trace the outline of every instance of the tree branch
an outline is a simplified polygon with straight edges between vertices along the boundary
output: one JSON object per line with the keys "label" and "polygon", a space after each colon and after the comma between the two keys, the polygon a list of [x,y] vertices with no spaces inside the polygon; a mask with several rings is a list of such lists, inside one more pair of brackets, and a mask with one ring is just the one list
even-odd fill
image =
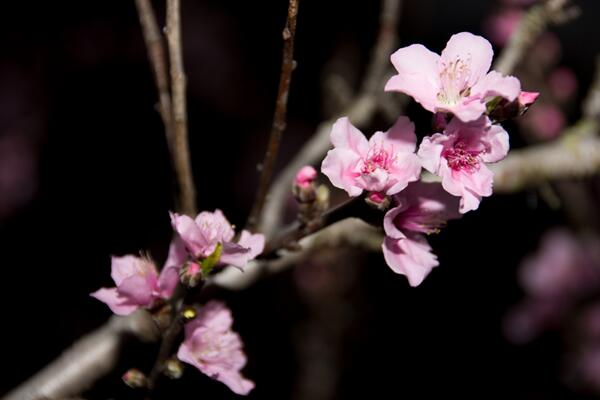
{"label": "tree branch", "polygon": [[262,166],[262,171],[256,196],[247,224],[248,230],[254,230],[257,225],[262,213],[271,181],[281,139],[282,134],[286,126],[286,122],[287,104],[292,74],[295,67],[295,63],[293,59],[294,47],[299,0],[289,0],[288,11],[286,23],[282,33],[284,42],[282,60],[281,72],[273,122],[267,149]]}
{"label": "tree branch", "polygon": [[165,129],[166,136],[172,158],[174,159],[174,132],[171,99],[169,88],[168,69],[166,59],[166,53],[161,32],[160,31],[156,16],[150,0],[135,0],[136,6],[138,11],[142,32],[147,49],[149,60],[154,77],[159,97],[158,107]]}
{"label": "tree branch", "polygon": [[183,65],[180,12],[180,0],[167,0],[166,32],[170,63],[171,91],[173,99],[172,105],[174,144],[173,160],[180,190],[180,199],[181,211],[189,215],[195,216],[197,212],[196,207],[196,194],[192,172],[188,139],[187,115],[186,106],[186,78]]}
{"label": "tree branch", "polygon": [[494,69],[507,76],[512,73],[536,41],[551,23],[563,23],[575,17],[578,12],[575,7],[565,8],[569,4],[569,0],[546,0],[540,4],[533,6],[523,17],[515,34],[513,34],[509,43],[494,64]]}
{"label": "tree branch", "polygon": [[137,338],[144,341],[156,341],[160,335],[158,329],[149,313],[144,310],[140,310],[126,317],[113,316],[106,324],[78,340],[58,358],[5,396],[3,400],[32,400],[64,398],[77,395],[92,386],[98,378],[103,376],[112,371],[119,359],[121,346],[128,335],[132,335]]}

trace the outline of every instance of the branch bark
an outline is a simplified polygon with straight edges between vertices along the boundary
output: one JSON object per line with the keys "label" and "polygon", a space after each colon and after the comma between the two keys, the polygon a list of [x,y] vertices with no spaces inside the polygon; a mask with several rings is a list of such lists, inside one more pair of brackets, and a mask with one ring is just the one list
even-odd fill
{"label": "branch bark", "polygon": [[493,68],[506,76],[512,73],[530,49],[535,42],[551,23],[562,23],[571,19],[576,16],[578,12],[576,8],[566,8],[570,0],[545,0],[543,3],[533,6],[523,17],[516,32],[511,38],[509,43],[495,63]]}
{"label": "branch bark", "polygon": [[113,316],[105,325],[83,337],[76,342],[59,357],[25,382],[5,396],[3,400],[32,400],[66,398],[71,396],[75,396],[92,386],[98,378],[112,371],[119,358],[121,347],[126,337],[131,335],[143,341],[156,341],[160,335],[158,329],[149,313],[142,309],[126,317]]}
{"label": "branch bark", "polygon": [[196,192],[193,179],[188,139],[186,100],[186,77],[184,71],[182,52],[181,27],[180,0],[167,0],[166,34],[169,53],[170,65],[171,91],[173,101],[172,105],[174,144],[173,160],[179,186],[181,211],[189,215],[195,216],[197,212],[196,205]]}
{"label": "branch bark", "polygon": [[295,67],[295,63],[293,58],[299,0],[289,0],[286,24],[282,33],[284,42],[281,71],[278,91],[273,122],[267,149],[262,166],[262,170],[255,200],[248,220],[247,227],[250,231],[255,229],[261,216],[270,185],[282,135],[286,127],[286,122],[287,104],[291,81],[292,73]]}
{"label": "branch bark", "polygon": [[168,69],[165,48],[162,35],[160,31],[156,16],[150,0],[135,0],[136,6],[138,11],[142,32],[148,53],[148,57],[154,77],[159,97],[159,102],[158,104],[159,112],[164,124],[167,141],[172,158],[174,159],[174,132],[171,99],[169,88]]}

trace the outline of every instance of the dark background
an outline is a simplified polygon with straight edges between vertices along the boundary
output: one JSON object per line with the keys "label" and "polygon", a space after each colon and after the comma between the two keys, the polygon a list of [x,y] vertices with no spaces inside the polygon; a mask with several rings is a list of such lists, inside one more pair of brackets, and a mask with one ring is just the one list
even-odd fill
{"label": "dark background", "polygon": [[[46,364],[79,337],[103,323],[111,315],[107,307],[87,295],[101,286],[110,286],[110,256],[149,250],[159,258],[165,254],[171,233],[168,218],[174,186],[161,121],[154,109],[156,95],[133,1],[4,2],[0,7],[0,132],[17,131],[28,137],[37,160],[33,198],[0,220],[3,368],[0,393],[5,393]],[[351,308],[348,331],[339,339],[343,354],[336,398],[514,398],[543,399],[588,398],[567,388],[560,379],[561,339],[550,334],[528,346],[512,346],[503,337],[501,326],[506,310],[521,297],[514,273],[522,257],[534,250],[543,231],[564,221],[563,212],[550,209],[530,192],[485,199],[479,208],[429,240],[442,262],[418,289],[410,288],[403,277],[391,273],[380,254],[361,255],[355,284],[346,295]],[[182,2],[185,64],[189,81],[188,100],[190,138],[199,209],[221,208],[232,222],[241,227],[249,211],[257,180],[256,165],[262,158],[270,125],[280,66],[281,32],[286,13],[287,1],[187,1]],[[362,73],[376,34],[379,2],[373,1],[301,1],[295,54],[299,64],[293,79],[289,105],[289,126],[278,162],[281,167],[324,118],[321,86],[324,67],[340,47],[347,48]],[[298,290],[292,270],[265,280],[242,292],[220,293],[232,309],[250,361],[244,372],[258,384],[250,398],[290,399],[297,387],[299,325],[311,315]],[[491,1],[406,0],[399,28],[402,45],[419,42],[439,53],[451,34],[462,31],[481,33],[482,19],[496,4]],[[584,89],[592,78],[594,54],[600,51],[599,2],[579,1],[584,14],[574,23],[555,29],[563,46],[561,64],[573,68]],[[190,370],[180,384],[165,383],[160,393],[164,398],[235,398],[226,387]],[[155,355],[155,347],[132,344],[114,375],[103,380],[89,398],[126,397],[133,393],[118,381],[128,367],[141,366]],[[411,104],[407,111],[420,127],[427,126],[427,114]],[[373,129],[385,129],[376,122]]]}

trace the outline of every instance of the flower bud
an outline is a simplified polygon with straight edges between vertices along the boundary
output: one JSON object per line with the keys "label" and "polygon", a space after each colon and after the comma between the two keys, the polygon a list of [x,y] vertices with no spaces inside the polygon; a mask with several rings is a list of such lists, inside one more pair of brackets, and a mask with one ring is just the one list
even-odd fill
{"label": "flower bud", "polygon": [[201,282],[203,278],[202,268],[199,263],[193,262],[189,262],[185,264],[181,270],[180,275],[181,282],[186,286],[191,288],[197,286],[199,282]]}
{"label": "flower bud", "polygon": [[163,373],[168,377],[172,379],[179,379],[183,375],[184,367],[182,363],[178,360],[174,358],[169,358],[165,363]]}
{"label": "flower bud", "polygon": [[386,211],[390,207],[391,203],[390,197],[380,192],[372,192],[365,198],[365,202],[370,206],[380,211]]}
{"label": "flower bud", "polygon": [[147,383],[147,379],[144,373],[139,370],[135,368],[130,368],[122,377],[124,383],[133,388],[142,388],[146,387]]}

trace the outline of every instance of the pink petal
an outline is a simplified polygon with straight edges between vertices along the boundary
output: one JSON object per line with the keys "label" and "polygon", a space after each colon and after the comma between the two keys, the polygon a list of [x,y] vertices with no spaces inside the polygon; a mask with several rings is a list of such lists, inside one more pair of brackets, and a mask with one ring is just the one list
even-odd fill
{"label": "pink petal", "polygon": [[486,142],[487,147],[487,151],[481,154],[481,157],[484,162],[496,162],[504,159],[507,155],[510,147],[509,142],[509,134],[499,125],[493,125],[485,131],[482,139]]}
{"label": "pink petal", "polygon": [[421,167],[422,169],[421,161],[417,155],[413,153],[403,155],[399,154],[397,156],[397,160],[391,168],[390,174],[388,178],[388,181],[393,183],[386,192],[387,195],[392,195],[398,193],[406,188],[410,182],[413,182],[419,180],[421,173]]}
{"label": "pink petal", "polygon": [[246,266],[247,262],[251,259],[250,249],[242,246],[238,244],[231,242],[226,242],[222,244],[223,246],[220,262],[226,264],[231,265],[237,267],[242,270]]}
{"label": "pink petal", "polygon": [[119,258],[115,256],[111,257],[111,276],[117,286],[120,285],[123,280],[131,276],[139,273],[137,266],[139,259],[138,257],[131,255],[127,255]]}
{"label": "pink petal", "polygon": [[395,153],[414,153],[416,149],[416,142],[417,140],[415,132],[415,126],[408,117],[400,116],[392,127],[388,131],[383,134],[383,141],[392,145]]}
{"label": "pink petal", "polygon": [[398,240],[386,237],[382,246],[384,257],[389,267],[396,273],[405,275],[408,279],[410,285],[414,287],[418,286],[431,271],[435,267],[439,265],[437,258],[431,251],[431,248],[425,239],[422,235],[413,235],[413,236]]}
{"label": "pink petal", "polygon": [[130,303],[128,299],[122,296],[118,293],[116,288],[102,288],[97,291],[89,295],[103,302],[110,308],[112,312],[118,315],[127,315],[133,312],[139,308],[139,306],[135,304]]}
{"label": "pink petal", "polygon": [[443,143],[449,138],[441,133],[437,133],[432,136],[424,137],[421,143],[417,154],[420,159],[421,164],[425,169],[434,174],[438,174],[440,168],[441,158],[441,154],[444,148]]}
{"label": "pink petal", "polygon": [[397,207],[395,207],[386,212],[384,219],[384,229],[386,236],[395,239],[402,239],[406,237],[404,233],[398,228],[394,221],[396,217],[408,208],[408,204],[402,204]]}
{"label": "pink petal", "polygon": [[242,230],[240,238],[238,242],[239,245],[250,249],[249,254],[248,252],[249,259],[253,259],[257,257],[263,251],[265,243],[265,236],[262,234],[252,234],[246,230]]}
{"label": "pink petal", "polygon": [[118,285],[117,290],[120,296],[127,298],[130,303],[139,305],[140,306],[147,306],[151,304],[153,300],[153,294],[155,287],[152,283],[156,284],[155,277],[154,281],[148,277],[138,275],[134,275],[122,281],[120,285]]}
{"label": "pink petal", "polygon": [[237,371],[229,370],[229,371],[221,371],[215,379],[225,384],[231,390],[235,393],[239,395],[246,395],[255,387],[255,383],[245,378]]}
{"label": "pink petal", "polygon": [[175,237],[171,242],[167,259],[158,278],[158,286],[161,297],[166,298],[164,299],[171,297],[179,281],[179,273],[182,266],[184,264],[188,257],[183,241],[179,237]]}
{"label": "pink petal", "polygon": [[468,86],[472,86],[485,76],[489,70],[492,62],[493,54],[493,50],[491,44],[484,38],[480,36],[474,35],[468,32],[462,32],[452,36],[448,42],[445,49],[441,52],[441,63],[448,64],[459,59],[466,63],[469,67],[470,72],[470,76],[468,80]]}
{"label": "pink petal", "polygon": [[217,209],[213,212],[203,211],[196,216],[195,221],[207,244],[204,250],[206,252],[207,250],[218,242],[231,241],[235,233],[229,222],[224,215],[221,210]]}
{"label": "pink petal", "polygon": [[178,233],[188,250],[194,255],[198,255],[204,251],[210,244],[205,237],[203,233],[193,219],[186,215],[179,215],[171,212],[171,221],[173,229]]}
{"label": "pink petal", "polygon": [[398,91],[411,96],[427,110],[434,112],[438,101],[437,96],[440,87],[439,78],[439,70],[438,66],[439,56],[418,43],[410,46],[402,48],[393,53],[391,57],[391,62],[399,73],[389,79],[385,86],[385,91]]}
{"label": "pink petal", "polygon": [[347,191],[350,196],[357,196],[362,193],[362,189],[357,186],[357,174],[353,172],[360,158],[355,152],[344,148],[337,148],[329,150],[322,163],[321,170],[330,180],[334,186]]}
{"label": "pink petal", "polygon": [[482,196],[478,194],[467,188],[465,188],[460,199],[459,212],[463,214],[467,212],[476,210],[481,202]]}
{"label": "pink petal", "polygon": [[368,141],[362,132],[352,125],[347,117],[340,118],[333,124],[330,136],[331,141],[334,147],[340,149],[346,149],[351,151],[358,155],[365,155],[368,151]]}
{"label": "pink petal", "polygon": [[511,101],[515,100],[521,92],[521,88],[520,81],[516,78],[512,76],[506,77],[495,71],[490,71],[487,75],[474,85],[471,89],[471,96],[478,96],[483,100],[491,97],[500,96]]}
{"label": "pink petal", "polygon": [[478,100],[473,101],[467,98],[466,100],[454,106],[446,106],[441,108],[455,115],[457,119],[458,119],[464,122],[469,122],[474,121],[480,118],[486,111],[486,104]]}

